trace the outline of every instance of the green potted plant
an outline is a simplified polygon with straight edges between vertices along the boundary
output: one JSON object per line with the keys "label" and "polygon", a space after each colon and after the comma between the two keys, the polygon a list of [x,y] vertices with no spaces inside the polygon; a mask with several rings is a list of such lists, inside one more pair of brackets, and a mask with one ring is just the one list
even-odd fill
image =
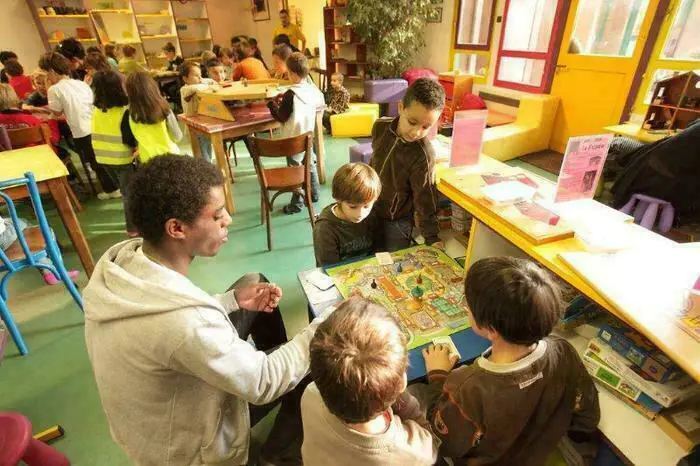
{"label": "green potted plant", "polygon": [[376,79],[397,77],[410,66],[414,53],[425,45],[424,34],[431,0],[349,0],[348,5],[348,18],[358,36],[368,47],[370,54],[369,60],[371,65],[369,71],[372,77]]}

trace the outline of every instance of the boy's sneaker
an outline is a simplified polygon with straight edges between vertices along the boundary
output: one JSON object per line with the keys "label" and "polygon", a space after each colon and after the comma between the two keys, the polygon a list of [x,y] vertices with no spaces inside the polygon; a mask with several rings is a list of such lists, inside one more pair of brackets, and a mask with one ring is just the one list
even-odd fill
{"label": "boy's sneaker", "polygon": [[100,200],[118,199],[123,197],[119,189],[118,189],[114,191],[109,193],[103,192],[97,194],[97,198]]}
{"label": "boy's sneaker", "polygon": [[283,207],[283,212],[288,215],[299,213],[302,211],[302,208],[296,205],[288,204]]}

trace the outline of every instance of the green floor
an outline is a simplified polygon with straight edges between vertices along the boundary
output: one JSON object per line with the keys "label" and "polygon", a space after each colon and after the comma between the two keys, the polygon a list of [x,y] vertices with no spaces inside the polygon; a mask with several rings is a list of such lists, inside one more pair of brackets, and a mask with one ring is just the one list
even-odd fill
{"label": "green floor", "polygon": [[[5,358],[0,367],[0,411],[19,411],[30,419],[36,432],[59,423],[65,430],[66,436],[53,445],[68,456],[75,465],[127,465],[128,461],[111,439],[105,417],[102,410],[84,344],[82,315],[62,286],[45,287],[37,271],[28,270],[13,278],[9,288],[10,306],[30,349],[29,356],[19,357],[12,341],[6,345]],[[244,272],[259,271],[282,287],[284,294],[281,307],[289,336],[297,332],[307,323],[306,304],[296,277],[297,272],[314,266],[311,230],[307,215],[302,214],[287,216],[279,213],[285,198],[279,199],[273,221],[274,252],[267,252],[264,226],[260,225],[259,189],[250,158],[241,158],[234,187],[237,211],[230,228],[230,238],[216,258],[199,258],[192,265],[190,278],[207,292],[222,292]],[[84,202],[84,211],[79,218],[96,261],[109,246],[124,239],[123,215],[120,201],[92,201]],[[326,138],[328,184],[322,186],[320,207],[330,202],[330,180],[338,167],[347,161],[349,147],[355,140]],[[64,256],[69,268],[79,269],[79,264],[54,209],[46,206],[61,244],[67,245]],[[254,441],[265,435],[265,425],[254,431]],[[83,272],[78,282],[81,287],[88,282]]]}

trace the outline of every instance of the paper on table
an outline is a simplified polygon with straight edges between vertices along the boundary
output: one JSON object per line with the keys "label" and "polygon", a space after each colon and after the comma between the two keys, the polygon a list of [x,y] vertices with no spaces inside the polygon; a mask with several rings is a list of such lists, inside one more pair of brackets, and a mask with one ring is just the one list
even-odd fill
{"label": "paper on table", "polygon": [[456,112],[455,111],[453,123],[453,131],[450,161],[450,167],[455,167],[478,164],[483,140],[483,134],[485,129],[488,111],[486,110],[465,110]]}
{"label": "paper on table", "polygon": [[589,199],[593,197],[601,175],[609,146],[613,136],[610,134],[570,137],[566,150],[557,182],[555,202],[561,202],[582,199]]}

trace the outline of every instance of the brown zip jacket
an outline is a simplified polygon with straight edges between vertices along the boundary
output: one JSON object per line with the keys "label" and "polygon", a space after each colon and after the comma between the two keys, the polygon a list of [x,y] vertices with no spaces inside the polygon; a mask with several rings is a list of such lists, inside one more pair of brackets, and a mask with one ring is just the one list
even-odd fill
{"label": "brown zip jacket", "polygon": [[436,401],[429,403],[428,416],[433,432],[442,441],[441,454],[452,458],[455,465],[541,466],[561,438],[566,434],[580,442],[595,431],[600,418],[600,410],[596,388],[576,351],[566,340],[551,336],[540,341],[533,352],[519,361],[509,364],[496,364],[488,360],[490,349],[471,365],[458,368],[448,374],[442,371],[433,371],[428,374],[430,396]]}
{"label": "brown zip jacket", "polygon": [[372,145],[373,153],[370,164],[378,173],[382,183],[382,192],[374,208],[379,218],[387,220],[394,220],[413,216],[414,210],[417,214],[419,227],[427,245],[438,241],[437,200],[437,190],[434,183],[435,154],[429,141],[425,138],[412,142],[405,142],[396,132],[399,117],[395,118],[381,118],[375,122],[372,132]]}

